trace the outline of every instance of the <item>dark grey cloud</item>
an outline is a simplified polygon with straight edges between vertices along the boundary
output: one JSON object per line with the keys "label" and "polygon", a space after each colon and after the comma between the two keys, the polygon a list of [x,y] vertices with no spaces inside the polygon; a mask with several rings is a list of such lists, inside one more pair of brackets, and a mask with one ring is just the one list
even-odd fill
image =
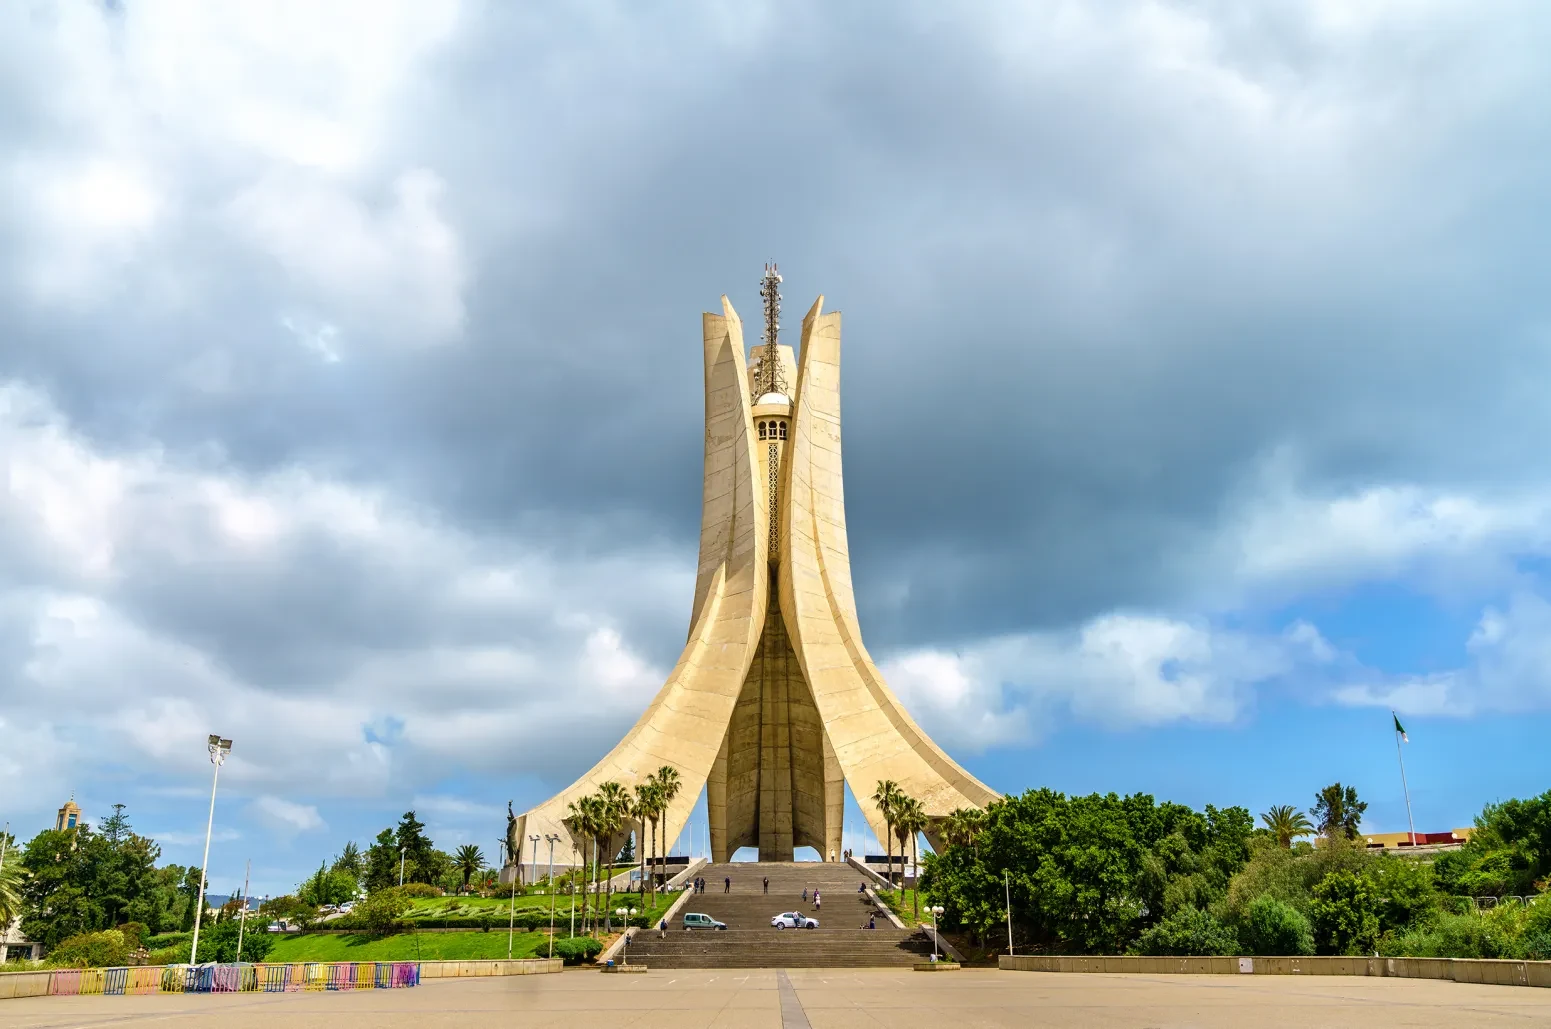
{"label": "dark grey cloud", "polygon": [[[14,389],[4,436],[29,477],[0,512],[0,565],[18,587],[0,600],[33,627],[0,637],[3,689],[27,691],[40,648],[79,662],[49,681],[88,693],[111,660],[72,639],[110,640],[147,677],[199,664],[175,685],[144,689],[141,754],[196,728],[202,694],[234,704],[313,704],[326,726],[275,744],[290,759],[327,746],[353,754],[342,792],[469,766],[560,779],[589,761],[677,656],[698,524],[701,420],[700,314],[728,292],[755,337],[760,264],[773,257],[785,270],[788,339],[816,294],[843,312],[847,506],[863,622],[878,653],[968,648],[967,675],[993,678],[1008,663],[1073,672],[1121,699],[1151,690],[1082,648],[1147,636],[1146,655],[1208,645],[1210,619],[1379,575],[1412,575],[1411,556],[1447,538],[1444,580],[1475,601],[1502,581],[1461,587],[1463,566],[1500,567],[1542,544],[1549,312],[1538,270],[1546,265],[1547,16],[1528,3],[1381,12],[1330,5],[1182,3],[989,8],[972,19],[923,5],[534,9],[512,5],[318,14],[276,37],[243,14],[208,12],[181,43],[161,8],[0,14],[0,121],[10,205],[0,212],[0,379]],[[1244,683],[1298,663],[1284,644],[1228,639],[1238,671],[1200,667],[1203,702],[1138,700],[1161,717],[1218,717]],[[57,768],[56,730],[21,718],[16,752]],[[901,665],[927,711],[954,717],[925,687],[945,664]],[[274,765],[233,772],[262,791],[293,781]],[[362,742],[364,724],[406,742],[384,751]],[[94,614],[50,615],[69,596],[101,605]],[[235,524],[268,504],[275,531]],[[575,706],[558,736],[534,727]],[[1160,621],[1113,619],[1113,611],[1161,611]],[[971,690],[979,713],[1009,701]],[[489,571],[517,585],[475,587]]]}

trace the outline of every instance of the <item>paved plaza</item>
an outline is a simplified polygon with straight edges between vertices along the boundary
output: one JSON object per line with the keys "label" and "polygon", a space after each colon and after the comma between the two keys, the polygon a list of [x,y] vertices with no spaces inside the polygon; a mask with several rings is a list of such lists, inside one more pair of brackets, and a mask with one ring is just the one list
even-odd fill
{"label": "paved plaza", "polygon": [[413,989],[301,994],[38,998],[0,1002],[0,1026],[23,1028],[157,1025],[158,1029],[218,1025],[225,1029],[292,1029],[544,1027],[563,1029],[597,1025],[635,1029],[801,1029],[849,1029],[919,1025],[1079,1029],[1270,1026],[1381,1029],[1416,1026],[1551,1026],[1551,990],[1475,985],[1416,979],[1277,976],[1166,976],[1022,973],[981,970],[927,974],[904,970],[665,970],[621,977],[583,969],[550,975],[434,981]]}

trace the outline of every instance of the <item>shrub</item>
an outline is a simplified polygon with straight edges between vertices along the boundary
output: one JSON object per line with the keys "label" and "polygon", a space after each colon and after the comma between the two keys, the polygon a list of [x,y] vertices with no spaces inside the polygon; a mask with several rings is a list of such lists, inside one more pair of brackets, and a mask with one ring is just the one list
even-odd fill
{"label": "shrub", "polygon": [[141,945],[151,952],[155,952],[181,945],[186,953],[192,934],[191,932],[172,932],[147,936],[142,939]]}
{"label": "shrub", "polygon": [[395,888],[400,891],[401,895],[408,898],[433,898],[445,896],[445,891],[438,887],[427,883],[411,882]]}
{"label": "shrub", "polygon": [[554,954],[562,958],[566,964],[574,965],[595,957],[603,950],[601,941],[587,937],[575,937],[556,940],[554,944]]}
{"label": "shrub", "polygon": [[1371,952],[1377,944],[1380,926],[1377,910],[1378,902],[1369,879],[1349,871],[1331,871],[1314,887],[1310,913],[1317,951],[1324,954],[1359,955]]}
{"label": "shrub", "polygon": [[396,887],[375,892],[354,911],[362,927],[371,934],[379,936],[387,935],[399,927],[399,920],[410,907],[410,902]]}
{"label": "shrub", "polygon": [[1185,907],[1140,934],[1134,949],[1136,953],[1147,955],[1193,956],[1230,955],[1238,953],[1239,942],[1233,931],[1206,912],[1194,907]]}
{"label": "shrub", "polygon": [[56,967],[86,968],[119,966],[127,963],[130,951],[124,934],[118,930],[106,930],[97,932],[78,934],[65,939],[47,955],[47,964]]}
{"label": "shrub", "polygon": [[147,961],[148,965],[170,965],[187,963],[188,954],[188,942],[157,949],[150,951]]}
{"label": "shrub", "polygon": [[1268,895],[1262,895],[1251,903],[1238,930],[1238,938],[1247,952],[1254,955],[1279,956],[1311,955],[1315,951],[1310,921],[1291,905]]}
{"label": "shrub", "polygon": [[1384,931],[1398,931],[1429,923],[1436,915],[1440,898],[1435,884],[1432,865],[1420,861],[1398,857],[1385,856],[1375,859],[1370,867],[1374,888],[1380,899],[1378,911],[1381,927]]}
{"label": "shrub", "polygon": [[1252,859],[1229,883],[1228,892],[1223,904],[1223,910],[1230,921],[1242,923],[1252,903],[1261,896],[1270,896],[1300,910],[1306,909],[1309,902],[1302,859],[1293,852],[1272,841],[1252,843]]}

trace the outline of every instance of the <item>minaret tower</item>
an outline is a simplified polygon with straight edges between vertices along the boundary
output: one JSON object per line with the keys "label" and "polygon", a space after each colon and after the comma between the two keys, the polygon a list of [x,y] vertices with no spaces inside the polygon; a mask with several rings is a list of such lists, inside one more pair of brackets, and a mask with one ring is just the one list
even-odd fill
{"label": "minaret tower", "polygon": [[666,818],[670,845],[684,826],[704,786],[708,803],[712,855],[721,862],[743,847],[756,847],[761,861],[791,861],[796,847],[812,846],[825,861],[839,858],[846,783],[880,840],[887,827],[870,799],[879,780],[888,779],[922,802],[930,818],[939,819],[958,808],[984,806],[998,796],[955,763],[922,732],[890,690],[863,645],[851,580],[842,480],[839,379],[840,314],[823,312],[820,296],[802,321],[800,367],[792,347],[779,345],[781,275],[771,263],[760,282],[765,318],[762,344],[745,353],[741,322],[724,295],[721,314],[703,315],[706,429],[700,555],[687,644],[667,681],[628,735],[575,784],[518,818],[517,834],[556,833],[576,841],[565,821],[570,804],[611,779],[631,788],[665,764],[679,769],[682,788]]}

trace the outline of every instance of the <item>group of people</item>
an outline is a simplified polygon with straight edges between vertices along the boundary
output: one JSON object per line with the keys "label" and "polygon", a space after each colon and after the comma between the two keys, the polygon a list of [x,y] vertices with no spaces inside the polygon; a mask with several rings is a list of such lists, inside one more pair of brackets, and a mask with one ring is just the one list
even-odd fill
{"label": "group of people", "polygon": [[[697,894],[702,894],[706,892],[706,880],[702,877],[697,877],[692,882],[693,892]],[[730,893],[731,887],[731,881],[730,877],[724,877],[724,893]],[[768,893],[768,878],[766,884]]]}

